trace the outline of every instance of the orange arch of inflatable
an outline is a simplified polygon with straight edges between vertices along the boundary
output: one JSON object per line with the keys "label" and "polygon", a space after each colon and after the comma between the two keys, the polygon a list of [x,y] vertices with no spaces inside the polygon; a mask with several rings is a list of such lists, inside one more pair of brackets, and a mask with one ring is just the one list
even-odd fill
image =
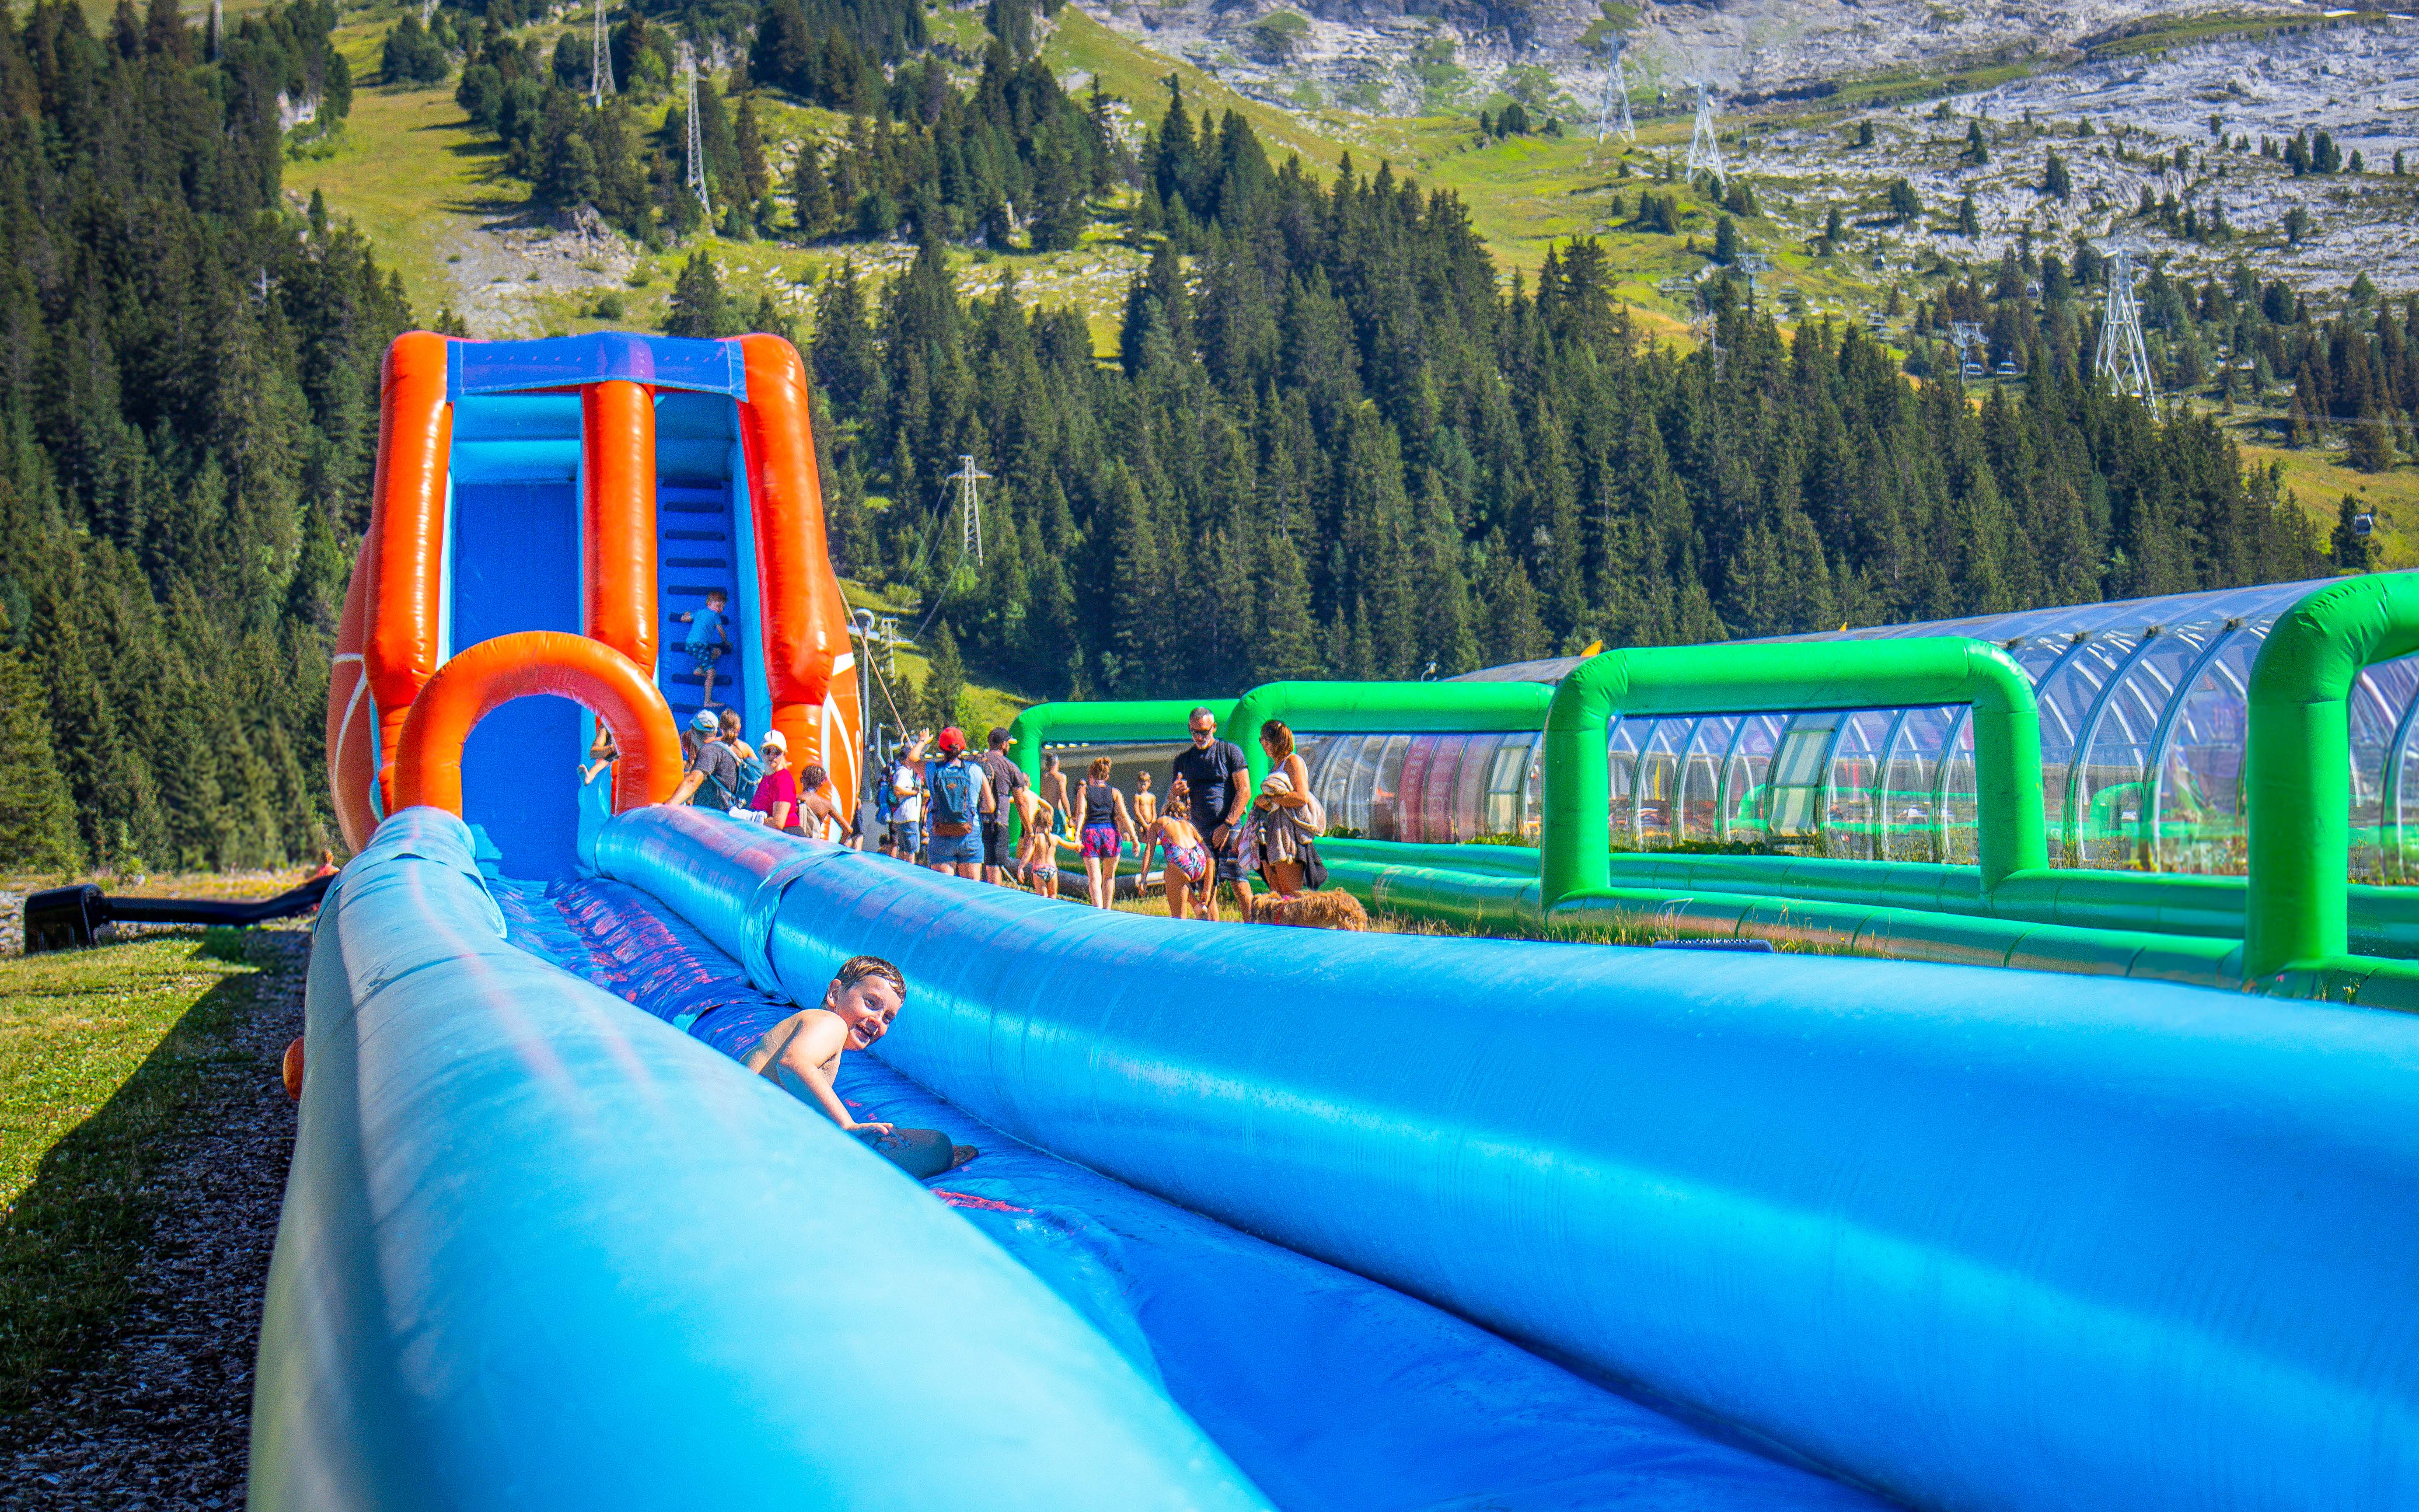
{"label": "orange arch of inflatable", "polygon": [[528,631],[501,636],[470,647],[446,661],[419,691],[404,721],[394,763],[395,808],[427,805],[463,813],[462,764],[466,740],[481,718],[513,699],[543,695],[563,696],[590,710],[610,729],[620,753],[613,795],[615,811],[670,799],[681,780],[683,759],[670,712],[652,682],[629,658],[601,641],[559,631]]}

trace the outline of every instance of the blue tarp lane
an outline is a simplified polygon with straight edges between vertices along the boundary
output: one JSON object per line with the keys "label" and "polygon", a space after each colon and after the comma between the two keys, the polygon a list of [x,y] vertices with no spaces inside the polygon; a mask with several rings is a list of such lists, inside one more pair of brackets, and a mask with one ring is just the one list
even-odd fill
{"label": "blue tarp lane", "polygon": [[[938,1196],[1066,1299],[1167,1393],[1287,1512],[1568,1511],[1616,1506],[1643,1512],[1880,1508],[1880,1498],[1722,1441],[1614,1393],[1414,1298],[1241,1233],[1007,1137],[866,1055],[845,1057],[839,1091],[865,1118],[941,1130],[985,1151],[979,1160],[932,1182]],[[712,1040],[716,1020],[785,1011],[750,987],[740,965],[661,903],[618,882],[583,881],[496,887],[514,941],[656,1015]]]}

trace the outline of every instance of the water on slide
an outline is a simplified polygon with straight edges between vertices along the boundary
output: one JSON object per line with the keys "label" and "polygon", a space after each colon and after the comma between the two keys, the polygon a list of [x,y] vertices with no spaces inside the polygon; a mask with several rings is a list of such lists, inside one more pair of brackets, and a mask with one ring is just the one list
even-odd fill
{"label": "water on slide", "polygon": [[[1621,1395],[1427,1304],[1175,1206],[998,1133],[868,1054],[845,1056],[837,1089],[862,1119],[940,1130],[983,1155],[927,1185],[1071,1304],[1183,1410],[1287,1512],[1566,1512],[1613,1507],[1652,1512],[1846,1512],[1892,1504],[1810,1470],[1779,1461]],[[709,1041],[718,1017],[787,1011],[750,986],[739,964],[646,893],[609,880],[493,884],[516,944]]]}

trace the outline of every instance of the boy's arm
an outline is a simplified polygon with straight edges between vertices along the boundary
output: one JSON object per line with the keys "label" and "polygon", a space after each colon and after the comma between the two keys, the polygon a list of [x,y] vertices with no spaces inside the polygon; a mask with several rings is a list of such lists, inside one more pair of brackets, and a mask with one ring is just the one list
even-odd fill
{"label": "boy's arm", "polygon": [[832,1073],[824,1069],[824,1062],[835,1062],[846,1046],[846,1025],[834,1013],[810,1015],[789,1038],[771,1067],[776,1082],[793,1095],[816,1104],[844,1131],[866,1129],[889,1134],[892,1125],[885,1123],[861,1123],[854,1119],[833,1088]]}

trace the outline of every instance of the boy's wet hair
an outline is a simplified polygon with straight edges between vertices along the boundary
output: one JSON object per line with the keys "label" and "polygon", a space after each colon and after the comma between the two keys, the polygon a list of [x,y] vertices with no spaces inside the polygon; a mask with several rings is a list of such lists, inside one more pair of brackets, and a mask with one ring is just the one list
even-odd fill
{"label": "boy's wet hair", "polygon": [[896,966],[886,959],[871,955],[858,955],[844,962],[836,973],[835,985],[843,993],[870,978],[877,978],[887,981],[898,991],[903,1002],[906,991],[903,976]]}

